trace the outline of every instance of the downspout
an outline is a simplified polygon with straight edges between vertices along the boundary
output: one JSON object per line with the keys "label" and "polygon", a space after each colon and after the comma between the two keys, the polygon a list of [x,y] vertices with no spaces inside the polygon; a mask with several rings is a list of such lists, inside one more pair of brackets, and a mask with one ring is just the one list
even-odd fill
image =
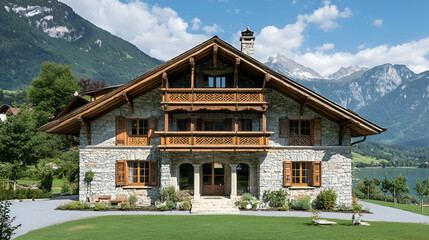
{"label": "downspout", "polygon": [[351,143],[351,147],[352,146],[359,143],[364,142],[366,140],[366,136],[363,136],[365,137],[361,140]]}

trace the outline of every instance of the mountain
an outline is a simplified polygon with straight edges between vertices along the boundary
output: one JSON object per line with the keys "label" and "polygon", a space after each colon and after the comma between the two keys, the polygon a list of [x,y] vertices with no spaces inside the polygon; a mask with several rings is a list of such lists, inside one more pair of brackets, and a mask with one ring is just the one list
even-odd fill
{"label": "mountain", "polygon": [[354,75],[358,72],[362,74],[369,69],[367,68],[362,68],[358,66],[350,66],[346,68],[345,67],[341,67],[337,72],[333,73],[328,76],[328,79],[338,80],[341,79]]}
{"label": "mountain", "polygon": [[403,82],[395,89],[373,103],[358,110],[359,114],[371,120],[388,128],[388,131],[380,135],[372,137],[371,139],[390,144],[394,143],[402,146],[415,147],[420,147],[429,146],[429,71],[427,71],[416,75]]}
{"label": "mountain", "polygon": [[159,65],[161,61],[148,56],[132,44],[101,29],[79,16],[68,6],[55,0],[0,0],[0,88],[11,90],[27,88],[31,81],[39,74],[40,66],[43,61],[51,61],[71,65],[73,74],[80,78],[89,78],[97,80],[105,80],[108,85],[112,85],[124,83]]}
{"label": "mountain", "polygon": [[284,75],[293,79],[310,80],[323,78],[320,74],[310,68],[303,66],[288,58],[278,53],[277,57],[270,57],[265,65],[266,65],[271,68]]}

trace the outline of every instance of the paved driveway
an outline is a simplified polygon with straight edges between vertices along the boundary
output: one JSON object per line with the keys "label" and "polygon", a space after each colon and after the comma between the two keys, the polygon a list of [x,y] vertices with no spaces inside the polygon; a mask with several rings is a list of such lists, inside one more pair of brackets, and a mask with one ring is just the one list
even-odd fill
{"label": "paved driveway", "polygon": [[[16,216],[15,225],[19,223],[23,225],[17,229],[15,237],[22,235],[30,231],[52,225],[59,224],[65,222],[84,218],[109,215],[190,215],[190,213],[181,211],[165,212],[146,212],[142,211],[138,212],[106,212],[84,211],[65,211],[53,210],[59,205],[70,202],[70,199],[54,199],[54,200],[27,202],[21,202],[13,203],[11,207],[11,216]],[[374,214],[364,214],[363,219],[370,221],[410,222],[411,223],[422,223],[429,224],[429,217],[397,209],[364,202],[359,202],[365,207],[369,207]],[[273,216],[310,217],[311,213],[307,212],[290,211],[288,212],[269,211],[242,211],[239,215]],[[320,217],[327,218],[351,220],[352,214],[348,213],[342,213],[322,212]]]}

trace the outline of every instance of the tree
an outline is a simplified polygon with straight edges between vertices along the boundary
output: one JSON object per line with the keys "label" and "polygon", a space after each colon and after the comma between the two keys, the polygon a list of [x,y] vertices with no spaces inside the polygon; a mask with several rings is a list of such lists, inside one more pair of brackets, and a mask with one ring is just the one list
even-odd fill
{"label": "tree", "polygon": [[423,180],[423,184],[421,184],[420,179],[416,179],[416,183],[414,187],[413,188],[417,193],[418,196],[420,200],[421,212],[423,212],[423,201],[424,197],[429,195],[429,178]]}
{"label": "tree", "polygon": [[406,178],[401,175],[399,177],[395,177],[391,182],[391,187],[390,192],[393,194],[394,198],[394,203],[397,204],[397,197],[401,195],[403,193],[407,193],[411,190],[407,187],[407,178]]}
{"label": "tree", "polygon": [[0,201],[0,239],[2,240],[6,240],[11,239],[12,235],[15,235],[14,231],[22,225],[20,223],[16,226],[12,226],[12,223],[15,219],[15,217],[10,218],[12,217],[9,216],[11,203],[7,201]]}
{"label": "tree", "polygon": [[366,176],[363,182],[365,187],[365,189],[367,193],[367,199],[369,199],[369,194],[370,188],[373,183],[374,182],[367,177]]}
{"label": "tree", "polygon": [[36,112],[46,112],[49,116],[56,115],[64,108],[69,101],[73,93],[78,90],[78,79],[72,75],[71,66],[58,64],[51,62],[44,62],[41,66],[39,77],[32,81],[27,94],[28,100],[34,104]]}
{"label": "tree", "polygon": [[385,174],[385,178],[382,180],[381,185],[383,193],[384,193],[385,201],[386,202],[387,197],[387,193],[391,187],[391,182],[388,177],[387,172]]}
{"label": "tree", "polygon": [[4,96],[3,90],[1,88],[0,90],[0,102],[3,100]]}

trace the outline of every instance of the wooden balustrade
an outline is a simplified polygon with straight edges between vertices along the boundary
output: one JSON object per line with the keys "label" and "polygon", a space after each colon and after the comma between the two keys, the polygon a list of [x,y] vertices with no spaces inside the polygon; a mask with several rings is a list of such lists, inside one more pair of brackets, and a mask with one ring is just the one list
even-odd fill
{"label": "wooden balustrade", "polygon": [[133,146],[145,146],[149,145],[149,140],[147,136],[128,136],[127,138],[126,145]]}
{"label": "wooden balustrade", "polygon": [[215,131],[211,132],[205,131],[198,131],[194,132],[156,132],[157,135],[161,137],[161,145],[158,147],[162,150],[172,151],[183,150],[208,150],[212,149],[229,150],[258,150],[262,151],[269,148],[268,137],[274,133],[272,132],[243,132]]}

